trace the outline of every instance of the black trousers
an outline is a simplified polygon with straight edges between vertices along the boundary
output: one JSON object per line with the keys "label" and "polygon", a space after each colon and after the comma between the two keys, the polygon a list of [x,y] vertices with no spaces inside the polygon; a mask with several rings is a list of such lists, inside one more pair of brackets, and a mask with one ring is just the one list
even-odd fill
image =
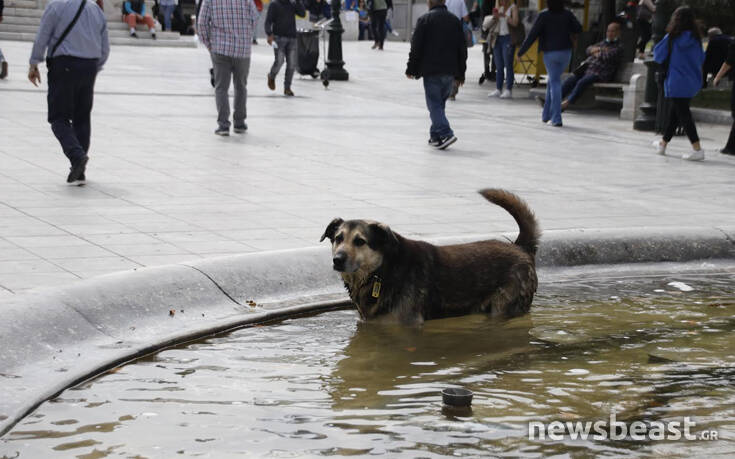
{"label": "black trousers", "polygon": [[731,150],[735,151],[735,84],[731,91],[731,113],[734,120],[731,129],[727,143],[725,148]]}
{"label": "black trousers", "polygon": [[386,37],[386,26],[387,10],[376,10],[371,13],[371,26],[373,30],[373,35],[375,42],[379,44],[382,47]]}
{"label": "black trousers", "polygon": [[64,153],[73,164],[87,154],[90,145],[91,125],[91,112],[93,104],[93,95],[98,63],[98,59],[85,59],[68,56],[59,56],[53,58],[49,64],[48,75],[48,121],[54,134],[61,145]]}
{"label": "black trousers", "polygon": [[683,127],[691,143],[697,143],[699,139],[695,125],[691,114],[690,107],[691,98],[667,98],[670,106],[665,125],[663,139],[667,143],[671,140],[678,125]]}
{"label": "black trousers", "polygon": [[646,20],[640,19],[637,20],[638,34],[637,48],[640,53],[645,52],[646,45],[650,40],[652,36],[652,23]]}

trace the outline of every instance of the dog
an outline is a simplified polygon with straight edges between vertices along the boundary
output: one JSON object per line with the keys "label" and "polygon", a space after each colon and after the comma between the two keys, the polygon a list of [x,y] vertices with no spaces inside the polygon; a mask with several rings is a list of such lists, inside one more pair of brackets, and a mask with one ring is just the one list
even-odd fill
{"label": "dog", "polygon": [[479,192],[485,199],[503,208],[513,216],[519,227],[519,234],[514,243],[492,240],[445,246],[436,246],[423,241],[412,240],[395,233],[385,224],[368,220],[347,220],[336,218],[330,222],[320,240],[328,239],[332,242],[333,269],[339,272],[352,301],[356,306],[361,319],[367,321],[380,319],[408,324],[420,324],[427,320],[477,313],[486,313],[492,316],[511,317],[524,314],[529,311],[538,283],[535,267],[535,257],[540,237],[540,230],[534,214],[523,200],[513,193],[499,189],[486,189]]}

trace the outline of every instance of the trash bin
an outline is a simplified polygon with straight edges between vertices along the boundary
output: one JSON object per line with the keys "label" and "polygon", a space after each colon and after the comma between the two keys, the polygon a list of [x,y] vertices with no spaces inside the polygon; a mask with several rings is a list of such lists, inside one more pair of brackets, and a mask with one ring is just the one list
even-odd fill
{"label": "trash bin", "polygon": [[313,30],[299,29],[297,32],[297,71],[302,75],[309,75],[313,78],[318,78],[320,74],[318,69],[319,55],[319,30]]}

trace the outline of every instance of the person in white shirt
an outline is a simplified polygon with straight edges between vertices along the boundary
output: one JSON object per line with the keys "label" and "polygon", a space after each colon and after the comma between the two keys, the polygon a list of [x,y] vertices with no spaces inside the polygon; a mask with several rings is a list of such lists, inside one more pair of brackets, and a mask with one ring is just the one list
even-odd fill
{"label": "person in white shirt", "polygon": [[516,27],[519,22],[519,16],[517,6],[513,4],[511,0],[498,0],[497,7],[493,9],[493,16],[494,20],[498,21],[498,35],[493,48],[493,55],[496,62],[497,71],[496,82],[496,89],[489,94],[489,97],[512,98],[512,91],[514,80],[514,71],[513,67],[514,61],[515,49],[510,32],[510,26]]}

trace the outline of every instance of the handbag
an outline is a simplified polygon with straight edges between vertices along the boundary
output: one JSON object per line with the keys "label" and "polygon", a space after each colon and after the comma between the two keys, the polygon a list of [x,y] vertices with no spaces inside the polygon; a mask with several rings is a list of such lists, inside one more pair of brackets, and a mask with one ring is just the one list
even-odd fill
{"label": "handbag", "polygon": [[65,29],[47,57],[46,60],[47,67],[50,67],[53,62],[53,56],[60,45],[77,22],[83,10],[86,5],[86,0],[82,0],[78,9],[73,19]]}
{"label": "handbag", "polygon": [[572,72],[577,78],[580,78],[584,76],[589,66],[589,60],[585,60],[579,64]]}

